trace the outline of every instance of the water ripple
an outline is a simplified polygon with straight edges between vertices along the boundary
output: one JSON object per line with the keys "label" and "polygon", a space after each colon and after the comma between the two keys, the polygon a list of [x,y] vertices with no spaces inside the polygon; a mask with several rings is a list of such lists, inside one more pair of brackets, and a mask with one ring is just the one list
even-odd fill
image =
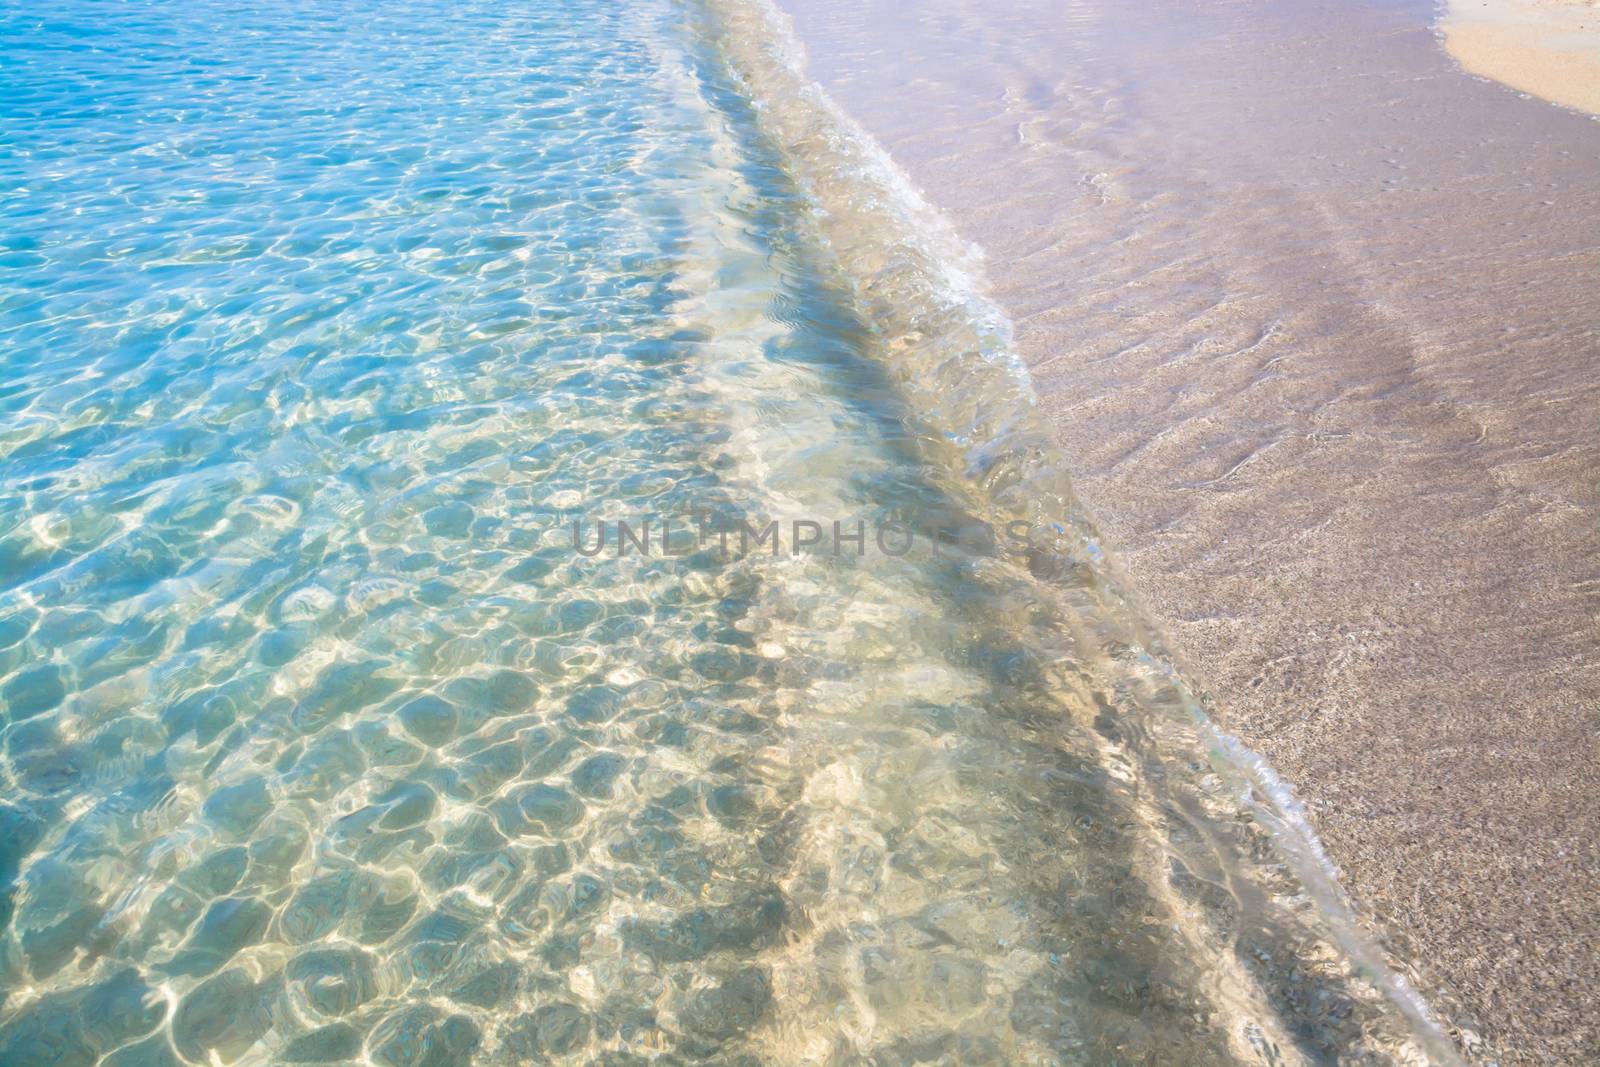
{"label": "water ripple", "polygon": [[[1188,752],[1181,692],[1089,620],[1095,578],[1081,560],[1060,565],[1048,590],[1027,567],[992,555],[581,557],[567,540],[570,521],[709,510],[726,516],[988,514],[972,485],[1003,492],[1032,460],[1004,450],[951,467],[884,364],[883,337],[840,280],[804,197],[714,49],[671,3],[190,5],[68,1],[2,6],[0,364],[0,991],[0,1062],[8,1064],[694,1062],[1293,1062],[1334,1046],[1377,1054],[1383,1000],[1338,955],[1238,889],[1229,834],[1271,854],[1195,763],[1168,789],[1151,737]],[[926,321],[927,338],[968,336],[970,322]],[[1283,899],[1303,900],[1275,859]]]}

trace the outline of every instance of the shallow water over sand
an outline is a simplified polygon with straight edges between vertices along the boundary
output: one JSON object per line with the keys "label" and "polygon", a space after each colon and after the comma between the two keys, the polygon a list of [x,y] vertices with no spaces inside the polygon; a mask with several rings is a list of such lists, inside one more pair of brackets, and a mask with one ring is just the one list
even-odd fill
{"label": "shallow water over sand", "polygon": [[1194,2],[1187,0],[850,0],[782,0],[810,56],[809,70],[971,240],[983,243],[991,291],[1016,324],[1016,341],[1080,494],[1142,598],[1230,729],[1266,755],[1306,802],[1355,896],[1446,1012],[1481,1037],[1484,1062],[1589,1062],[1600,1044],[1591,992],[1599,987],[1600,777],[1590,744],[1600,723],[1600,142],[1600,123],[1461,72],[1432,33],[1435,5],[1405,0]]}
{"label": "shallow water over sand", "polygon": [[[935,321],[919,282],[873,304],[854,269],[877,245],[840,248],[780,153],[698,12],[650,1],[527,8],[468,2],[404,13],[363,5],[182,8],[84,3],[5,8],[0,280],[0,470],[0,1061],[8,1065],[339,1062],[1202,1063],[1421,1062],[1426,1046],[1263,830],[1275,809],[1238,800],[1251,779],[1229,763],[1121,598],[1070,503],[1026,513],[1007,491],[1050,465],[1033,436],[913,406],[921,364],[1005,367],[1003,337],[954,298]],[[702,549],[682,558],[574,552],[569,523],[709,512],[728,520],[1022,522],[1037,538],[1027,556],[980,544],[838,554]],[[1025,386],[962,401],[1025,425]]]}

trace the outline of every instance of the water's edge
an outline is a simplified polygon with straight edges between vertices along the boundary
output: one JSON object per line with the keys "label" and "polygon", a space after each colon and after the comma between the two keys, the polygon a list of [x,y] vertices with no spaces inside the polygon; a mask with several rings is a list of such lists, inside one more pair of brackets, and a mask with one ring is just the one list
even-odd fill
{"label": "water's edge", "polygon": [[[1092,571],[1095,598],[1116,619],[1131,655],[1177,694],[1227,795],[1263,827],[1311,901],[1338,948],[1409,1022],[1428,1061],[1453,1065],[1464,1062],[1444,1023],[1401,972],[1404,963],[1391,955],[1363,924],[1301,803],[1261,756],[1217,725],[1214,701],[1188,683],[1182,657],[1151,621],[1115,559],[1103,550],[1093,522],[1077,499],[1002,310],[985,296],[981,249],[962,239],[881,146],[809,76],[804,50],[784,13],[769,0],[687,0],[737,82],[756,104],[759,120],[814,208],[814,226],[863,316],[882,340],[877,351],[912,409],[943,434],[944,458],[995,516],[1018,517],[1058,535],[1052,553]],[[1051,576],[1042,557],[1034,572],[1047,582]]]}
{"label": "water's edge", "polygon": [[1442,0],[1436,5],[1431,27],[1441,47],[1465,73],[1498,83],[1515,92],[1529,95],[1600,121],[1600,29],[1594,21],[1594,9],[1580,0],[1562,4],[1536,4],[1513,0],[1482,0],[1472,5],[1461,0]]}

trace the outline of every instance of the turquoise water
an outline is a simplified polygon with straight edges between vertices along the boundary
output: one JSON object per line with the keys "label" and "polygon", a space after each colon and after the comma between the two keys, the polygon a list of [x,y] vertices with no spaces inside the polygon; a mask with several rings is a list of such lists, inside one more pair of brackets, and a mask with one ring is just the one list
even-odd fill
{"label": "turquoise water", "polygon": [[[980,470],[950,460],[965,438],[917,408],[896,345],[818,223],[820,205],[728,66],[700,9],[661,0],[558,4],[51,3],[0,7],[0,473],[0,1064],[236,1063],[1284,1063],[1416,1060],[1404,1022],[1320,927],[1316,905],[1212,763],[1182,687],[1137,644],[1081,544],[1058,523],[1027,556],[980,544],[880,551],[876,525],[1013,521]],[[685,556],[574,552],[571,524],[705,513],[758,526],[769,518],[869,523],[863,553],[703,547]]]}

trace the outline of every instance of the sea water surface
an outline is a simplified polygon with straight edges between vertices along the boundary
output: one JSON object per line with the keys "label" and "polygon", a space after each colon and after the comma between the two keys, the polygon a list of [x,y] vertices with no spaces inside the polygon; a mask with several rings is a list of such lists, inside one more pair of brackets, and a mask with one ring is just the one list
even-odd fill
{"label": "sea water surface", "polygon": [[[33,1065],[684,1063],[1066,1064],[1390,1063],[1449,1057],[1381,963],[1350,939],[1294,844],[1291,822],[1224,753],[1118,588],[1069,498],[1040,488],[1053,461],[1033,426],[1003,331],[914,238],[872,230],[885,193],[822,111],[804,138],[763,103],[740,21],[687,2],[217,3],[65,1],[0,7],[0,1064]],[[864,522],[866,546],[802,552],[710,543],[684,555],[575,551],[572,526],[707,513],[724,522]],[[1031,550],[975,542],[884,551],[870,532],[887,522],[1023,525]]]}

